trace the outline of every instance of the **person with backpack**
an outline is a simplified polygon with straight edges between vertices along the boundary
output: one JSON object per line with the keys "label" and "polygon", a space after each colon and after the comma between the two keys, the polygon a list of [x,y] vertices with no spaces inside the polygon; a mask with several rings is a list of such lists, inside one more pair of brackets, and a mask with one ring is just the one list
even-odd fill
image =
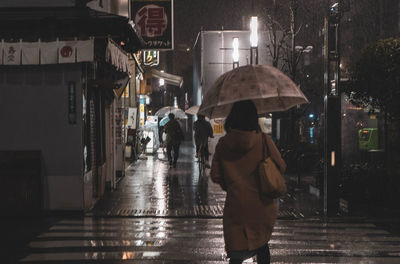
{"label": "person with backpack", "polygon": [[[177,162],[179,155],[179,151],[180,145],[184,138],[183,132],[178,121],[175,119],[175,115],[172,113],[168,114],[169,120],[166,124],[164,128],[164,131],[166,135],[166,139],[167,155],[170,167],[176,167]],[[174,154],[172,158],[172,150]]]}

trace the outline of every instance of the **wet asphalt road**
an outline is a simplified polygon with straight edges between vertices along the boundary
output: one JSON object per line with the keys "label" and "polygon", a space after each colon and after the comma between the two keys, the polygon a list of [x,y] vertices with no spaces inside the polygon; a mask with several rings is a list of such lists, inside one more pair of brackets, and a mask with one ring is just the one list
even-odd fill
{"label": "wet asphalt road", "polygon": [[[178,168],[169,168],[162,152],[135,163],[127,169],[125,177],[119,182],[117,190],[106,195],[95,208],[83,217],[64,217],[58,218],[32,238],[20,259],[20,263],[164,263],[168,264],[195,263],[226,263],[222,233],[222,213],[225,195],[208,177],[199,177],[196,163],[193,158],[193,149],[187,144],[182,147]],[[280,214],[270,242],[273,263],[400,263],[400,237],[378,227],[372,219],[341,217],[331,219],[321,218],[317,199],[305,193],[292,191],[280,201]]]}

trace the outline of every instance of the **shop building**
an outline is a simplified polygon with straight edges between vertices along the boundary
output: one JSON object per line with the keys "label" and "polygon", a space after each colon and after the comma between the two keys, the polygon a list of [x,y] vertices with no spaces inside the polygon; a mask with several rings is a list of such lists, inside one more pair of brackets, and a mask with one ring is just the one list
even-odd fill
{"label": "shop building", "polygon": [[[25,177],[18,178],[21,171],[14,166],[2,171],[1,175],[4,189],[8,186],[13,186],[15,197],[8,199],[11,203],[1,202],[3,210],[18,204],[22,211],[32,199],[39,201],[38,210],[89,210],[106,190],[114,188],[118,177],[122,175],[124,170],[124,145],[126,141],[125,120],[125,107],[130,105],[132,101],[126,93],[135,89],[137,69],[133,54],[142,46],[142,41],[129,21],[128,1],[107,1],[102,5],[95,1],[86,5],[88,1],[5,1],[0,4],[0,29],[2,41],[0,45],[0,118],[2,125],[0,136],[0,150],[3,164],[13,163],[33,152],[38,155],[39,171],[34,180],[29,179],[30,184],[34,182],[37,188],[30,190]],[[25,190],[18,192],[24,186]]]}

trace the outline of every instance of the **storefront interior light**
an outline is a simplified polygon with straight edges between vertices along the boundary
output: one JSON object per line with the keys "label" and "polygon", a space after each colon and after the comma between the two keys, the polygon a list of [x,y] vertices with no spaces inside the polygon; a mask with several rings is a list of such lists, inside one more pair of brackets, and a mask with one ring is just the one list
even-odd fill
{"label": "storefront interior light", "polygon": [[257,16],[253,16],[251,17],[250,28],[250,32],[251,30],[250,37],[250,41],[251,47],[257,47],[258,45],[258,20]]}
{"label": "storefront interior light", "polygon": [[235,37],[234,36],[232,45],[233,49],[232,58],[233,58],[233,62],[238,62],[239,60],[239,38]]}

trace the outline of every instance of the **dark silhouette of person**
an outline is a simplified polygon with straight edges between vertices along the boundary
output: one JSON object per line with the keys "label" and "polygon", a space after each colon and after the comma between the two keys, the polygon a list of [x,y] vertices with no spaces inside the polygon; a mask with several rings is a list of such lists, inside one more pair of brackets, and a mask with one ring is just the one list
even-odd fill
{"label": "dark silhouette of person", "polygon": [[[205,120],[205,116],[203,115],[197,115],[198,119],[194,122],[193,127],[195,133],[194,136],[196,148],[196,157],[199,157],[200,155],[201,154],[205,156],[205,160],[208,161],[209,157],[208,142],[208,137],[213,138],[213,130],[211,124],[207,121]],[[202,153],[199,152],[202,151]]]}
{"label": "dark silhouette of person", "polygon": [[[171,166],[176,167],[177,161],[179,157],[179,148],[181,143],[184,139],[183,131],[182,130],[178,121],[175,119],[175,115],[172,113],[168,114],[169,120],[166,124],[164,128],[164,132],[166,133],[166,139],[167,155],[170,167]],[[171,153],[173,151],[174,154],[172,158]]]}

